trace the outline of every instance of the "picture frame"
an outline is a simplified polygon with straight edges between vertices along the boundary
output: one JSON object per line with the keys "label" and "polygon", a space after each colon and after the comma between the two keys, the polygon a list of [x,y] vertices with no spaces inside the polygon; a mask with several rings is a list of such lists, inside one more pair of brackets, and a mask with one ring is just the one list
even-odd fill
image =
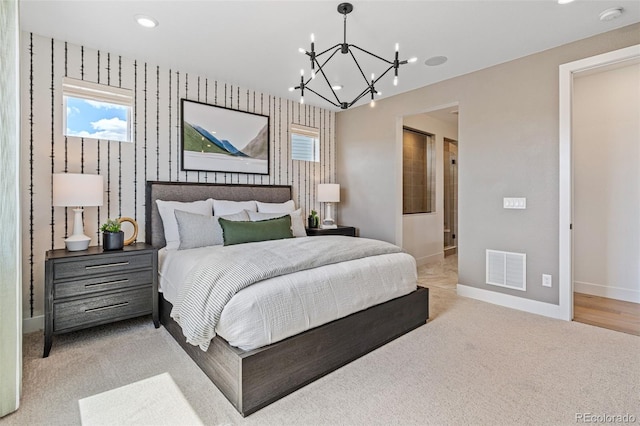
{"label": "picture frame", "polygon": [[270,142],[269,117],[264,115],[231,109],[190,100],[182,98],[181,103],[181,170],[187,171],[224,172],[268,175],[270,170],[269,159]]}

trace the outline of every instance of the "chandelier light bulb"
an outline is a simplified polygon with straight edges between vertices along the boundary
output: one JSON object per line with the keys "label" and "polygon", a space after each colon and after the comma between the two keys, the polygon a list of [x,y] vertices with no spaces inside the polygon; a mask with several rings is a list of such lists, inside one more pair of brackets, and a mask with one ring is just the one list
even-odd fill
{"label": "chandelier light bulb", "polygon": [[311,77],[313,80],[316,76],[315,70],[312,70],[311,73]]}
{"label": "chandelier light bulb", "polygon": [[375,107],[375,100],[372,99],[370,102],[370,107],[373,107],[371,108]]}
{"label": "chandelier light bulb", "polygon": [[413,57],[411,58],[406,62],[410,63],[413,63],[417,61],[417,57]]}
{"label": "chandelier light bulb", "polygon": [[304,98],[305,97],[301,96],[300,101],[301,104],[304,104]]}
{"label": "chandelier light bulb", "polygon": [[312,32],[310,39],[311,37],[311,41],[312,43],[315,42],[315,37],[313,33]]}
{"label": "chandelier light bulb", "polygon": [[394,86],[397,86],[398,84],[398,77],[396,76],[394,76],[393,83]]}
{"label": "chandelier light bulb", "polygon": [[303,76],[304,76],[304,69],[301,69],[300,75]]}
{"label": "chandelier light bulb", "polygon": [[296,89],[293,87],[289,87],[288,91],[289,90],[291,92],[292,92]]}
{"label": "chandelier light bulb", "polygon": [[375,76],[372,72],[371,76],[371,80],[375,80]]}
{"label": "chandelier light bulb", "polygon": [[376,94],[379,96],[383,95],[382,94],[382,92],[378,91],[376,91]]}
{"label": "chandelier light bulb", "polygon": [[396,43],[395,46],[395,51],[398,52],[399,50],[399,43]]}
{"label": "chandelier light bulb", "polygon": [[303,54],[307,53],[305,52],[307,51],[303,48],[299,48],[298,51]]}

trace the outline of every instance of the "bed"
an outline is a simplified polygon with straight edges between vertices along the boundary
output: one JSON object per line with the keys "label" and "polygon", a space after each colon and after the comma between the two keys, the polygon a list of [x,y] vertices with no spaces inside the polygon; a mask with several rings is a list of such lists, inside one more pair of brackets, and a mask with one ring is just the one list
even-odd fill
{"label": "bed", "polygon": [[[159,299],[160,321],[187,353],[242,415],[246,416],[402,335],[426,323],[428,316],[428,289],[419,288],[407,294],[351,314],[268,345],[253,349],[244,350],[229,344],[221,335],[216,335],[211,341],[206,351],[187,342],[181,327],[171,316],[172,304],[161,292]],[[164,231],[156,200],[169,200],[187,202],[211,198],[238,201],[254,200],[267,203],[281,203],[291,199],[291,187],[267,185],[237,185],[171,182],[147,182],[146,193],[146,222],[145,229],[146,241],[156,247],[161,248],[165,246]]]}

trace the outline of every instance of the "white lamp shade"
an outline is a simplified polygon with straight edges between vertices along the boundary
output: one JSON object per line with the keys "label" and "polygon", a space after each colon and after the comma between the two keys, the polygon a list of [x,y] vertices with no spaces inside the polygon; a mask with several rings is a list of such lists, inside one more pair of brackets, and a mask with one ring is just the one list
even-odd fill
{"label": "white lamp shade", "polygon": [[53,206],[72,206],[76,207],[85,206],[102,206],[104,193],[103,176],[99,175],[89,174],[57,173],[59,174],[53,174]]}
{"label": "white lamp shade", "polygon": [[340,202],[340,184],[318,184],[318,202]]}

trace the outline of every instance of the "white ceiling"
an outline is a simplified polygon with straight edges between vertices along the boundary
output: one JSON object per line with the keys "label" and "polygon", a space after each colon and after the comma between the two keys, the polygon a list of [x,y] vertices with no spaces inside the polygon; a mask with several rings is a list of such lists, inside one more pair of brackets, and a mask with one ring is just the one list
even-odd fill
{"label": "white ceiling", "polygon": [[[20,4],[22,30],[167,67],[266,92],[281,97],[298,100],[299,94],[289,92],[288,88],[299,83],[301,67],[309,72],[308,58],[297,51],[299,47],[309,48],[309,35],[314,32],[317,52],[341,42],[343,19],[336,9],[339,1],[186,1],[22,0]],[[399,84],[394,88],[391,76],[375,86],[386,97],[564,44],[640,21],[640,1],[606,0],[580,0],[561,6],[556,0],[450,1],[353,1],[354,11],[347,17],[347,41],[387,59],[393,59],[395,42],[400,44],[401,60],[417,55],[418,63],[401,66]],[[332,83],[345,85],[344,93],[352,97],[365,87],[362,77],[348,57],[338,54],[327,67],[327,74]],[[600,22],[597,15],[604,10],[618,5],[625,8],[622,18],[607,22]],[[150,15],[160,22],[154,30],[141,27],[133,20],[136,14]],[[425,59],[438,55],[448,56],[448,62],[438,67],[424,66]],[[377,62],[361,61],[366,74],[381,72]],[[327,107],[327,103],[309,93],[304,100],[309,104]],[[325,82],[313,81],[314,86]]]}

